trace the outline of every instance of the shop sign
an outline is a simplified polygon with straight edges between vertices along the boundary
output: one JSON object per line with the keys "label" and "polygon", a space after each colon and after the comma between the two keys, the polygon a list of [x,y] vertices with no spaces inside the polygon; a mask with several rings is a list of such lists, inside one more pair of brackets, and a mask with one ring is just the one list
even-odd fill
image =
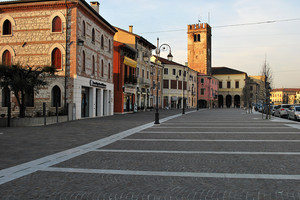
{"label": "shop sign", "polygon": [[96,81],[90,80],[90,86],[98,87],[102,88],[106,88],[107,85],[103,83]]}
{"label": "shop sign", "polygon": [[125,93],[130,93],[135,94],[135,89],[133,88],[129,88],[125,87],[124,90]]}

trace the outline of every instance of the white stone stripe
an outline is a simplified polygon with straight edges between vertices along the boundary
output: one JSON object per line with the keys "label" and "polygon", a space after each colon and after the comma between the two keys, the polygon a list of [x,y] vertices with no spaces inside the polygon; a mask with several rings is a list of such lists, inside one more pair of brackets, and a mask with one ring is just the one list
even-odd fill
{"label": "white stone stripe", "polygon": [[[153,126],[154,122],[152,122],[141,126],[124,131],[102,139],[74,148],[54,154],[35,160],[22,164],[12,167],[0,170],[0,185],[13,180],[21,177],[35,172],[38,170],[44,169],[48,167],[81,155],[112,143],[125,137],[127,137],[142,130],[149,128]],[[159,120],[162,122],[181,116],[183,114],[178,114],[176,115],[172,116]]]}
{"label": "white stone stripe", "polygon": [[122,139],[122,141],[140,141],[151,142],[153,141],[158,142],[162,141],[163,142],[290,142],[295,143],[300,142],[300,140],[209,140],[205,139],[201,140],[197,139]]}
{"label": "white stone stripe", "polygon": [[298,124],[287,124],[285,125],[289,126],[293,128],[300,129],[300,125]]}
{"label": "white stone stripe", "polygon": [[57,168],[52,167],[45,169],[42,171],[55,172],[77,173],[100,174],[125,175],[148,176],[155,176],[178,177],[184,177],[211,178],[244,179],[261,179],[284,180],[300,180],[300,175],[295,175],[273,174],[241,174],[219,173],[208,173],[186,172],[179,172],[157,171],[142,171],[120,170],[115,170],[97,169],[93,169],[71,168]]}
{"label": "white stone stripe", "polygon": [[192,134],[300,134],[300,132],[239,132],[209,132],[193,131],[189,132],[173,131],[142,131],[138,133],[168,133],[176,134],[180,133],[185,134],[191,133]]}
{"label": "white stone stripe", "polygon": [[216,154],[235,155],[296,155],[296,156],[300,155],[300,152],[244,152],[226,151],[173,151],[155,150],[126,150],[108,149],[97,149],[99,150],[94,150],[94,152],[107,152],[126,153],[159,153],[178,154]]}
{"label": "white stone stripe", "polygon": [[154,127],[152,128],[169,129],[191,129],[198,128],[205,129],[203,128],[208,129],[229,129],[227,128],[234,129],[264,129],[291,129],[291,127],[282,127],[284,126],[276,127],[272,126],[264,127],[238,127],[234,126],[228,127],[224,126],[226,127],[214,127],[216,126],[212,127],[202,126],[186,127],[182,127],[166,126],[157,126],[159,127]]}

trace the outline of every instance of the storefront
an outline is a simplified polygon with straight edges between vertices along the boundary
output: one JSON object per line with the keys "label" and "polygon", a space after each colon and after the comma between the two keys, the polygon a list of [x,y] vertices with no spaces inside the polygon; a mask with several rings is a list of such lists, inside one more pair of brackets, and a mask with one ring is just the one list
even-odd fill
{"label": "storefront", "polygon": [[124,90],[124,95],[123,99],[124,97],[123,111],[126,112],[134,111],[135,94],[135,90],[134,88],[130,88],[126,87]]}

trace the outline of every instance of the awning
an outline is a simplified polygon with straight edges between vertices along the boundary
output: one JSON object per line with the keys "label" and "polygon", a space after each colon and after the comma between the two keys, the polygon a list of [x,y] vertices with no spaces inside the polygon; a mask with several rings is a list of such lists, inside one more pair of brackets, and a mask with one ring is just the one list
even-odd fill
{"label": "awning", "polygon": [[128,66],[130,66],[136,68],[137,64],[138,63],[134,60],[128,57],[124,56],[124,64]]}

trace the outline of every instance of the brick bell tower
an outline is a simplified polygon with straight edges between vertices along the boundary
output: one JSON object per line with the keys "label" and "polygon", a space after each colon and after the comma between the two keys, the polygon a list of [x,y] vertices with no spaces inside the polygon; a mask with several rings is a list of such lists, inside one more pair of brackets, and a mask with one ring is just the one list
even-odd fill
{"label": "brick bell tower", "polygon": [[198,24],[188,25],[188,33],[187,31],[188,39],[188,65],[190,68],[195,70],[203,74],[211,75],[211,27],[206,23],[202,23]]}

